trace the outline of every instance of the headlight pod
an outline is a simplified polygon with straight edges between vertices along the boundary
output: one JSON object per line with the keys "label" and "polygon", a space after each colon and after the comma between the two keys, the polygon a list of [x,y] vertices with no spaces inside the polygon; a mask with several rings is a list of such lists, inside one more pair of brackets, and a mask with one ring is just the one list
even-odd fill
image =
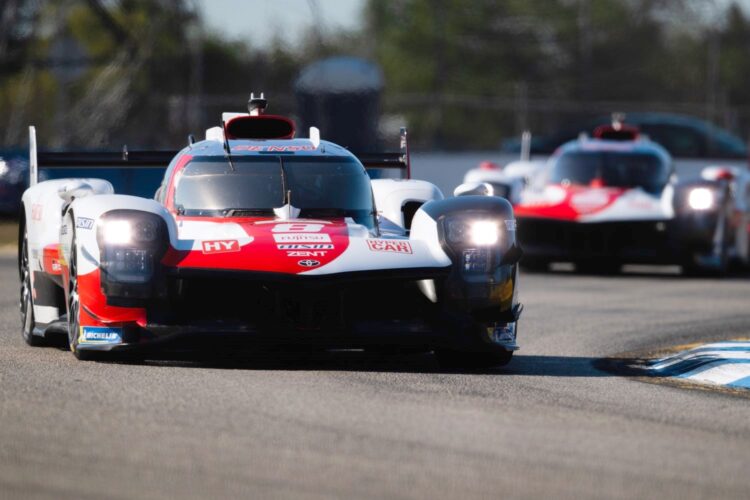
{"label": "headlight pod", "polygon": [[485,213],[447,215],[442,222],[442,236],[443,242],[448,248],[454,259],[459,265],[464,275],[481,275],[492,273],[502,260],[504,253],[515,244],[515,220],[496,216]]}
{"label": "headlight pod", "polygon": [[716,198],[713,190],[707,187],[695,187],[689,191],[687,201],[690,208],[697,211],[703,211],[712,209],[715,206]]}
{"label": "headlight pod", "polygon": [[161,217],[152,213],[133,210],[113,210],[105,214],[100,218],[97,230],[97,239],[100,249],[100,259],[103,284],[110,282],[128,284],[141,284],[148,283],[154,275],[155,267],[166,249],[167,237],[166,225]]}

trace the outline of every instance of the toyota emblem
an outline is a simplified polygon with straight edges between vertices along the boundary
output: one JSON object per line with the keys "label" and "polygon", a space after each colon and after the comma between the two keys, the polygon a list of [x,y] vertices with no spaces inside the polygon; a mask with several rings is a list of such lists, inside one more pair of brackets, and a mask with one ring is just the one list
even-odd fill
{"label": "toyota emblem", "polygon": [[320,262],[316,260],[307,259],[298,261],[298,265],[305,267],[316,267],[320,265]]}

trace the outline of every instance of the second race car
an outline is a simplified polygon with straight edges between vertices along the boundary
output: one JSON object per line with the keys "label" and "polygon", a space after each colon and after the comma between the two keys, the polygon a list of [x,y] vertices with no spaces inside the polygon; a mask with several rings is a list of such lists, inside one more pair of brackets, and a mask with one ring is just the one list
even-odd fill
{"label": "second race car", "polygon": [[524,251],[523,267],[544,269],[552,262],[573,262],[579,270],[590,272],[616,272],[626,263],[678,264],[688,273],[725,273],[733,263],[747,265],[750,261],[748,238],[750,231],[750,173],[745,169],[713,167],[703,169],[700,178],[680,180],[676,176],[671,157],[660,145],[651,141],[636,129],[620,122],[597,128],[593,137],[583,136],[560,147],[546,164],[519,162],[502,169],[477,169],[469,172],[464,180],[469,182],[457,188],[456,193],[497,193],[512,200],[518,222],[518,239]]}

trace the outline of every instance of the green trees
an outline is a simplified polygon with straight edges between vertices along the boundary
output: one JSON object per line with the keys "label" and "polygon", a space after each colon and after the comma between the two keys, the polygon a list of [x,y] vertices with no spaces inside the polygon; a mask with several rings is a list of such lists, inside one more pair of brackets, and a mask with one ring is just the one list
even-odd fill
{"label": "green trees", "polygon": [[[617,111],[677,110],[704,116],[728,126],[750,124],[739,112],[727,113],[727,108],[746,105],[743,83],[750,79],[750,48],[747,16],[738,5],[732,5],[725,15],[713,9],[711,21],[696,6],[702,2],[646,0],[472,0],[370,0],[366,12],[366,27],[374,54],[385,70],[390,110],[403,109],[417,137],[429,137],[429,147],[495,147],[501,137],[519,133],[524,127],[545,133],[582,118]],[[714,19],[726,20],[714,25]]]}
{"label": "green trees", "polygon": [[273,112],[293,113],[292,83],[302,66],[327,55],[360,55],[381,64],[386,78],[385,112],[409,123],[416,146],[436,148],[495,148],[503,137],[513,136],[528,128],[544,134],[580,119],[617,111],[673,110],[700,116],[744,134],[750,130],[750,96],[744,87],[750,79],[750,25],[747,13],[735,3],[709,9],[699,0],[367,0],[360,32],[312,32],[296,49],[278,43],[260,49],[224,39],[204,29],[191,0],[85,0],[53,2],[6,0],[0,9],[0,146],[24,145],[26,125],[37,124],[45,147],[99,147],[125,142],[134,147],[175,147],[190,132],[197,133],[214,123],[220,110],[239,109],[250,90],[271,92]]}
{"label": "green trees", "polygon": [[[191,2],[180,0],[144,0],[49,2],[14,0],[19,9],[15,17],[25,22],[25,29],[5,43],[0,39],[0,50],[7,47],[0,64],[0,148],[26,144],[26,125],[37,124],[42,148],[106,148],[126,143],[132,147],[173,147],[183,143],[188,133],[197,133],[215,124],[221,110],[241,109],[250,91],[280,89],[286,94],[300,66],[298,55],[275,47],[256,52],[243,44],[226,40],[215,34],[205,32]],[[278,112],[293,112],[293,99],[274,100],[273,109]]]}

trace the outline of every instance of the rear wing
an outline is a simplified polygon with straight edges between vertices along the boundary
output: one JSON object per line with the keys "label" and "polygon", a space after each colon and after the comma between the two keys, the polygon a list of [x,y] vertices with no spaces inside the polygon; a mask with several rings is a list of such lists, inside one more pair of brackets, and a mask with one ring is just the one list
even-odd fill
{"label": "rear wing", "polygon": [[30,131],[30,176],[29,183],[33,186],[41,179],[45,180],[65,178],[94,177],[107,180],[112,183],[117,193],[128,194],[151,198],[161,184],[165,170],[178,151],[128,151],[125,146],[121,152],[41,152],[37,151],[36,131],[32,125]]}
{"label": "rear wing", "polygon": [[[92,175],[91,170],[96,169],[96,177],[110,181],[115,188],[115,192],[145,197],[152,197],[161,183],[165,170],[178,151],[129,151],[125,146],[121,152],[37,152],[36,128],[32,126],[29,129],[30,142],[30,185],[36,184],[41,177],[43,180],[73,177],[88,177]],[[411,178],[410,160],[406,128],[400,128],[400,148],[399,152],[363,153],[355,154],[365,167],[372,178],[389,177],[384,171],[397,171],[399,178]]]}
{"label": "rear wing", "polygon": [[401,175],[398,177],[409,179],[411,178],[411,171],[410,158],[408,144],[408,130],[404,126],[400,130],[400,150],[396,152],[370,153],[354,153],[374,179],[378,175],[371,175],[380,169],[395,169],[399,170]]}

